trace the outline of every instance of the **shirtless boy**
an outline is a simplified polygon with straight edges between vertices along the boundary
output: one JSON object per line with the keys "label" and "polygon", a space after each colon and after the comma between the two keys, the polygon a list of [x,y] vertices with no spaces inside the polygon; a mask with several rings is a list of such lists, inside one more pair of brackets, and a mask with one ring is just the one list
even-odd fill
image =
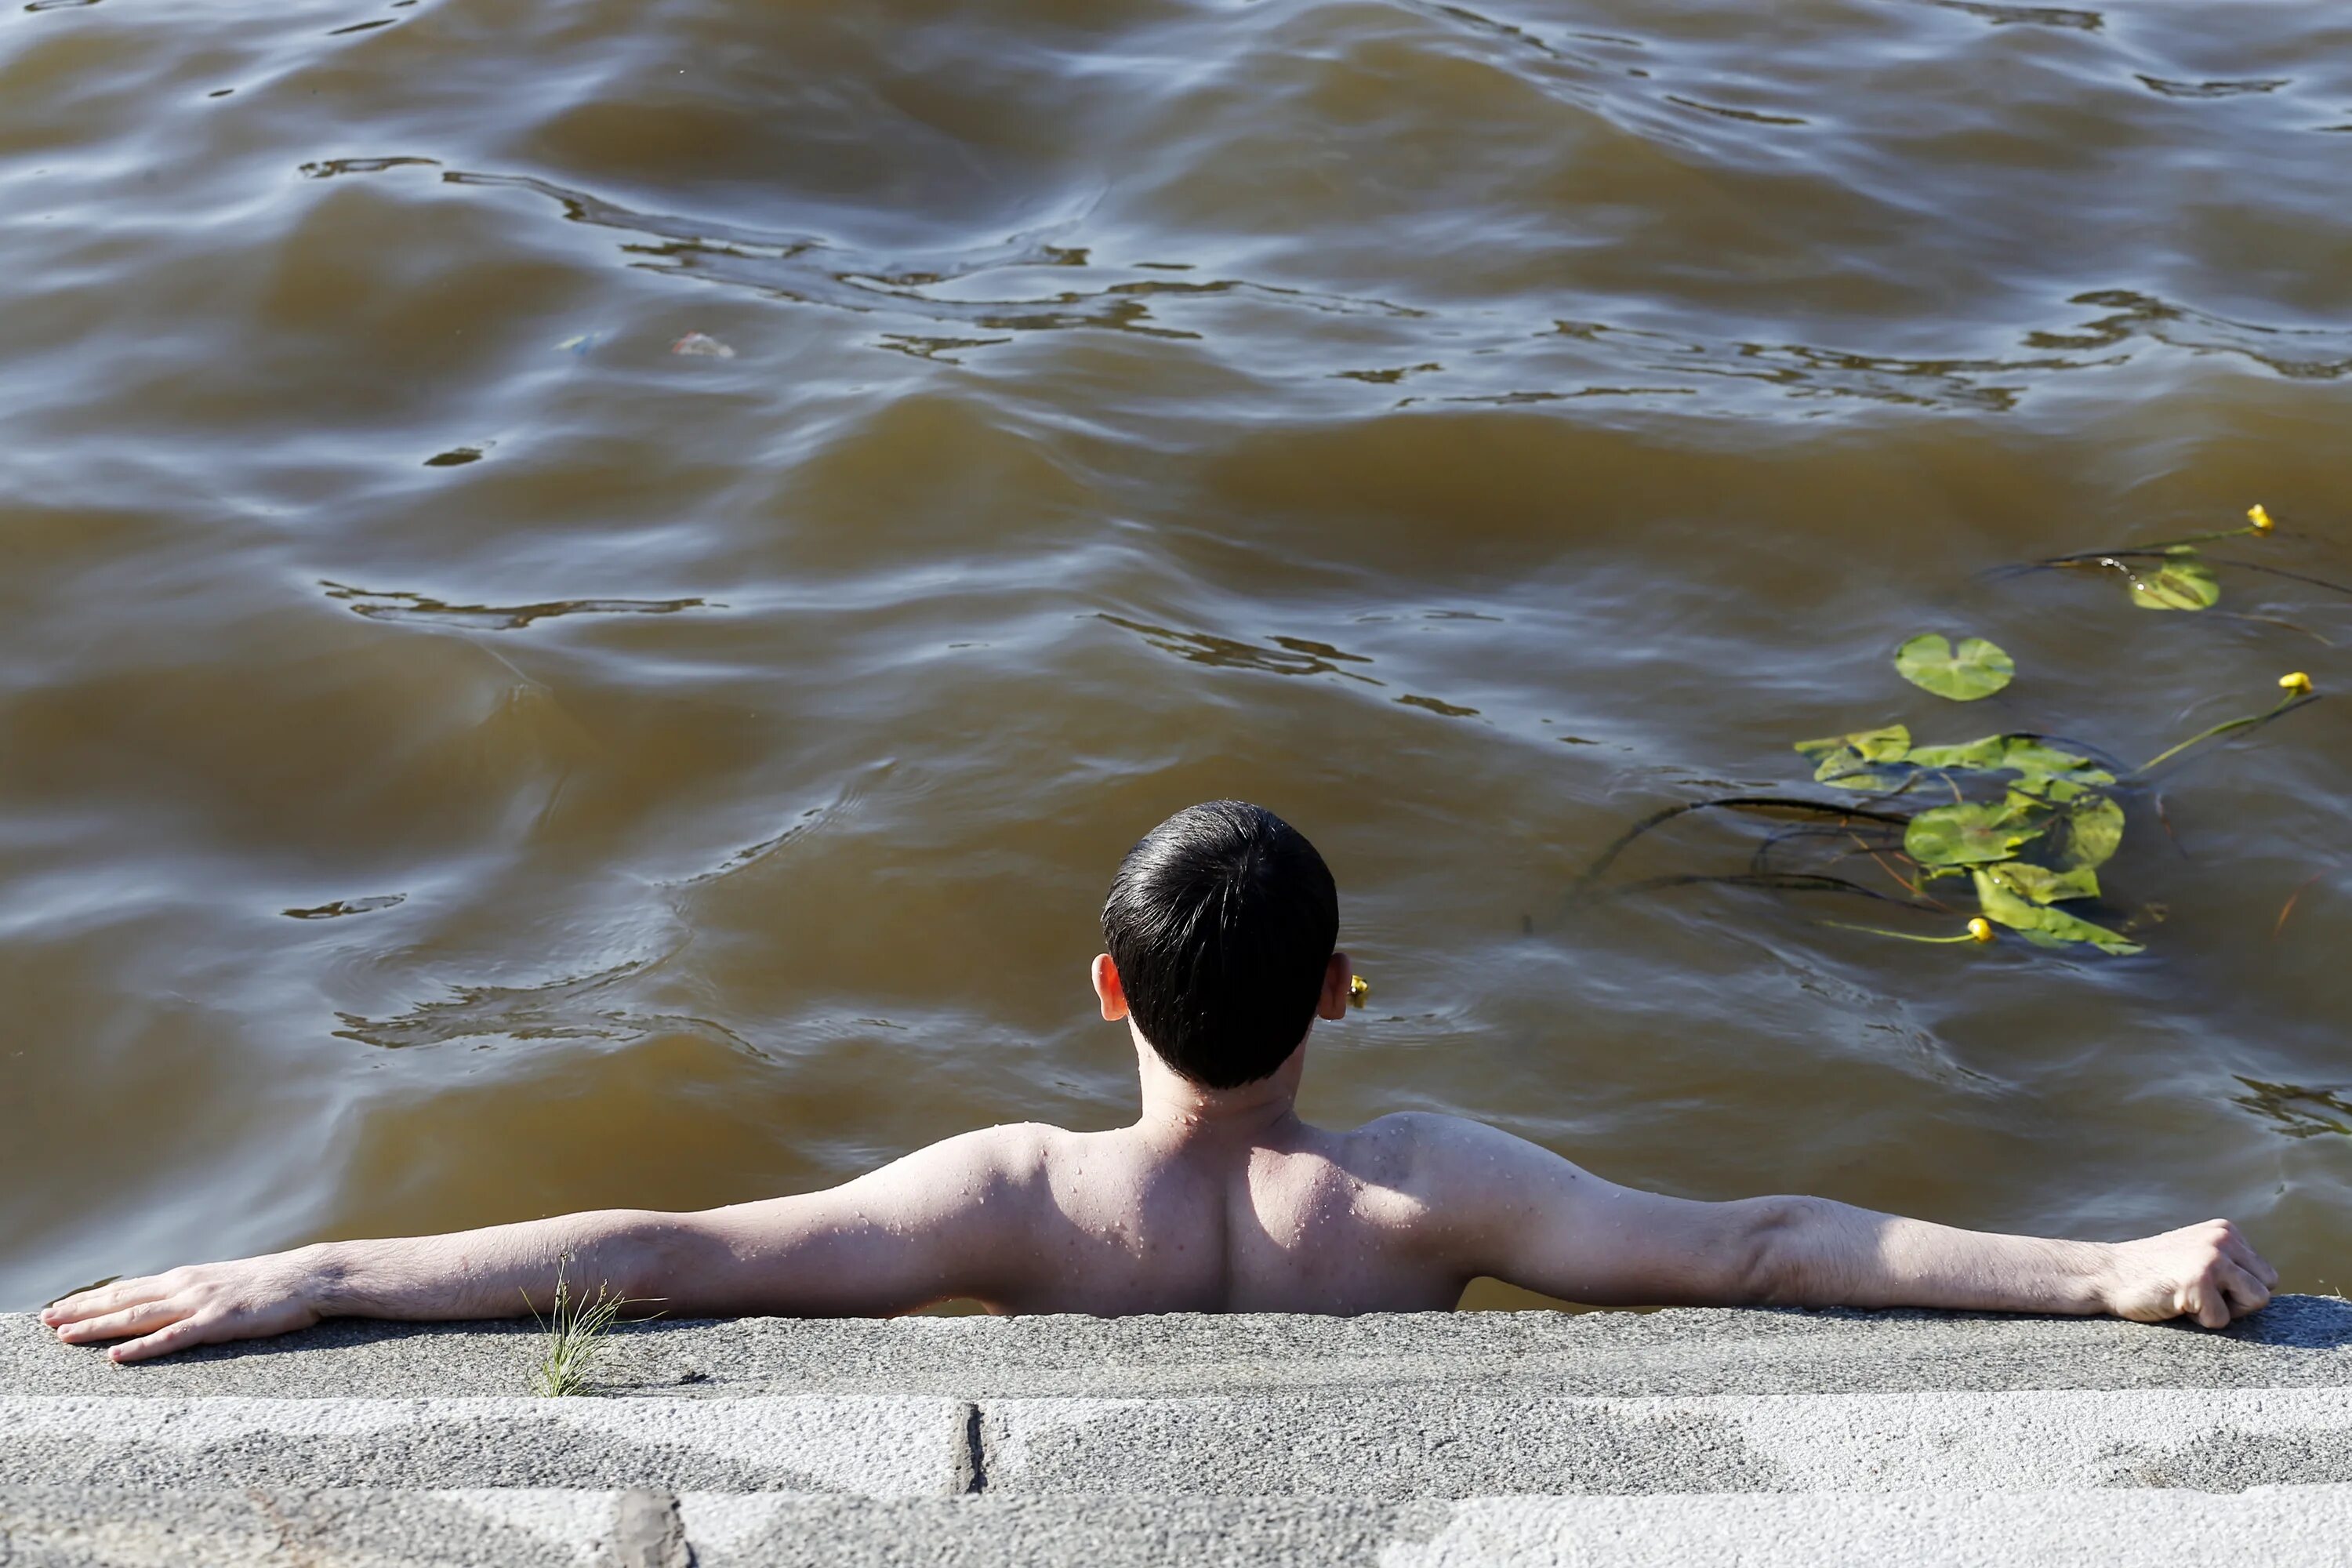
{"label": "shirtless boy", "polygon": [[948,1139],[834,1189],[686,1214],[621,1210],[584,1213],[430,1237],[319,1244],[255,1259],[183,1268],[76,1294],[43,1314],[67,1343],[113,1341],[116,1362],[293,1330],[333,1315],[428,1321],[505,1317],[548,1308],[558,1263],[630,1299],[661,1300],[669,1315],[889,1315],[961,1297],[1005,1312],[1366,1311],[1449,1309],[1479,1275],[1582,1303],[1916,1306],[2192,1320],[2212,1329],[2263,1308],[2278,1276],[2223,1219],[2116,1245],[1972,1233],[1802,1196],[1697,1203],[1617,1186],[1538,1146],[1478,1122],[1436,1114],[1395,1114],[1340,1133],[1306,1125],[1294,1110],[1313,1021],[1344,1016],[1353,972],[1337,945],[1337,891],[1321,858],[1300,834],[1264,809],[1228,800],[1180,811],[1135,847],[1120,866],[1102,915],[1108,952],[1093,959],[1092,980],[1104,1019],[1127,1021],[1140,1072],[1141,1116],[1130,1128],[1088,1133],[1024,1123]]}

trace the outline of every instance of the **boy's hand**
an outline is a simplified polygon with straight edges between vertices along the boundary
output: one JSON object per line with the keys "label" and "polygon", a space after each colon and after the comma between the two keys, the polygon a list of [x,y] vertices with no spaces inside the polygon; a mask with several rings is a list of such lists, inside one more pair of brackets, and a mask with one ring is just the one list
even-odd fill
{"label": "boy's hand", "polygon": [[174,1268],[160,1275],[116,1282],[63,1299],[43,1311],[41,1318],[68,1345],[124,1339],[108,1352],[114,1363],[134,1362],[207,1343],[271,1335],[310,1326],[320,1320],[320,1279],[307,1250],[249,1259]]}
{"label": "boy's hand", "polygon": [[2104,1286],[2106,1310],[2122,1318],[2150,1322],[2187,1315],[2206,1328],[2218,1329],[2266,1305],[2278,1273],[2247,1244],[2229,1220],[2218,1219],[2112,1247],[2112,1275]]}

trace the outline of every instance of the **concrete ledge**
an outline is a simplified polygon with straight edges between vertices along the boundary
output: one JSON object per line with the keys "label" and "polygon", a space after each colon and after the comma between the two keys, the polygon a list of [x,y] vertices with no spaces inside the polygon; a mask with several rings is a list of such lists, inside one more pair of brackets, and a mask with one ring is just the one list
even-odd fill
{"label": "concrete ledge", "polygon": [[2270,1485],[2352,1482],[2352,1391],[2047,1391],[1591,1399],[1396,1391],[965,1403],[917,1396],[774,1396],[743,1399],[167,1400],[0,1396],[0,1473],[21,1484],[262,1489],[359,1485],[405,1489],[498,1487],[855,1494],[875,1498],[1074,1496],[1439,1499],[1508,1495],[2007,1490],[2185,1488],[2221,1493]]}
{"label": "concrete ledge", "polygon": [[[613,1393],[688,1396],[901,1392],[964,1399],[1415,1388],[1576,1396],[1963,1390],[2352,1386],[2352,1301],[2288,1295],[2231,1330],[1990,1315],[1682,1310],[1654,1313],[1432,1313],[1337,1319],[1284,1315],[835,1321],[765,1320],[634,1324],[615,1335],[601,1379]],[[0,1394],[298,1397],[502,1395],[524,1393],[534,1338],[530,1324],[421,1326],[340,1321],[273,1342],[206,1348],[160,1363],[117,1368],[94,1351],[63,1347],[30,1315],[0,1315]]]}
{"label": "concrete ledge", "polygon": [[1241,1568],[1333,1564],[1377,1568],[1481,1568],[1572,1564],[1577,1568],[1689,1568],[1695,1564],[1796,1568],[2013,1568],[2021,1563],[2085,1568],[2179,1568],[2183,1562],[2340,1563],[2352,1518],[2352,1487],[2284,1488],[2224,1497],[2186,1492],[1944,1493],[1866,1496],[1477,1499],[1449,1505],[1309,1500],[982,1500],[958,1504],[855,1504],[801,1498],[683,1498],[682,1514],[698,1568],[898,1568],[919,1562],[965,1568],[1087,1568],[1209,1561]]}
{"label": "concrete ledge", "polygon": [[867,1395],[684,1401],[516,1398],[413,1400],[135,1399],[0,1396],[0,1475],[17,1484],[110,1487],[290,1488],[326,1485],[390,1488],[644,1488],[855,1493],[876,1497],[945,1497],[969,1489],[971,1407],[956,1401],[918,1396]]}
{"label": "concrete ledge", "polygon": [[2308,1388],[2253,1391],[2159,1390],[1749,1395],[1613,1399],[1446,1394],[1423,1391],[1116,1400],[1006,1400],[980,1405],[988,1495],[1264,1495],[1455,1498],[1485,1495],[2015,1490],[2168,1487],[2229,1492],[2266,1485],[2352,1481],[2352,1390]]}
{"label": "concrete ledge", "polygon": [[2352,1525],[2352,1487],[2279,1488],[2223,1498],[2179,1491],[1773,1497],[1516,1499],[1479,1500],[1459,1504],[1434,1535],[1383,1552],[1379,1568],[1493,1568],[1572,1563],[1580,1568],[1687,1568],[1694,1563],[1771,1565],[1775,1568],[2015,1568],[2019,1564],[2063,1564],[2072,1568],[2178,1568],[2182,1563],[2225,1560],[2261,1563],[2319,1563],[2341,1560],[2346,1528]]}
{"label": "concrete ledge", "polygon": [[2218,1495],[2178,1491],[1472,1499],[1451,1504],[1343,1500],[1096,1498],[913,1501],[791,1496],[585,1492],[121,1491],[0,1488],[0,1560],[14,1568],[198,1567],[281,1561],[315,1568],[436,1564],[467,1568],[684,1568],[689,1551],[696,1568],[1111,1568],[1208,1560],[1242,1568],[1476,1568],[1574,1563],[1580,1568],[1686,1568],[1691,1563],[1780,1568],[2009,1568],[2022,1562],[2086,1568],[2178,1568],[2182,1562],[2330,1563],[2352,1536],[2352,1486],[2313,1486]]}
{"label": "concrete ledge", "polygon": [[457,1568],[670,1568],[638,1543],[662,1541],[664,1524],[677,1531],[675,1500],[613,1492],[574,1491],[165,1490],[17,1487],[0,1489],[0,1563],[14,1568],[224,1568],[282,1562],[310,1568],[437,1564]]}

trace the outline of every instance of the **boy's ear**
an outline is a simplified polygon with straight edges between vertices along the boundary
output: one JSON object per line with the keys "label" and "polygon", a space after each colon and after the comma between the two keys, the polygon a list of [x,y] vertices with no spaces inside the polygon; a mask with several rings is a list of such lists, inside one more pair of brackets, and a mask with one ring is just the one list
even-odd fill
{"label": "boy's ear", "polygon": [[1128,1016],[1129,1007],[1117,965],[1109,954],[1101,952],[1092,962],[1090,978],[1101,1007],[1101,1016],[1107,1021],[1118,1021]]}
{"label": "boy's ear", "polygon": [[1345,1017],[1349,1010],[1353,973],[1351,962],[1344,952],[1335,952],[1328,962],[1321,993],[1317,1005],[1317,1016],[1327,1021],[1337,1021]]}

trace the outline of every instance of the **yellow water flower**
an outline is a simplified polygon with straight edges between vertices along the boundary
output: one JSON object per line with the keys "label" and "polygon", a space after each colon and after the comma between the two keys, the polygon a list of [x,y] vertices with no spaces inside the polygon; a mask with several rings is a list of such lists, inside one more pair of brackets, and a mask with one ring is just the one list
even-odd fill
{"label": "yellow water flower", "polygon": [[2279,678],[2278,685],[2292,696],[2308,695],[2313,690],[2313,683],[2309,674],[2303,672],[2293,672]]}
{"label": "yellow water flower", "polygon": [[2266,533],[2272,531],[2274,526],[2273,520],[2263,504],[2257,503],[2251,507],[2246,514],[2254,531]]}
{"label": "yellow water flower", "polygon": [[1361,1007],[1370,993],[1370,989],[1367,981],[1360,974],[1352,977],[1349,984],[1349,997],[1352,1005]]}
{"label": "yellow water flower", "polygon": [[1995,940],[1995,931],[1991,923],[1981,916],[1969,919],[1967,927],[1968,935],[1977,943],[1989,943]]}

